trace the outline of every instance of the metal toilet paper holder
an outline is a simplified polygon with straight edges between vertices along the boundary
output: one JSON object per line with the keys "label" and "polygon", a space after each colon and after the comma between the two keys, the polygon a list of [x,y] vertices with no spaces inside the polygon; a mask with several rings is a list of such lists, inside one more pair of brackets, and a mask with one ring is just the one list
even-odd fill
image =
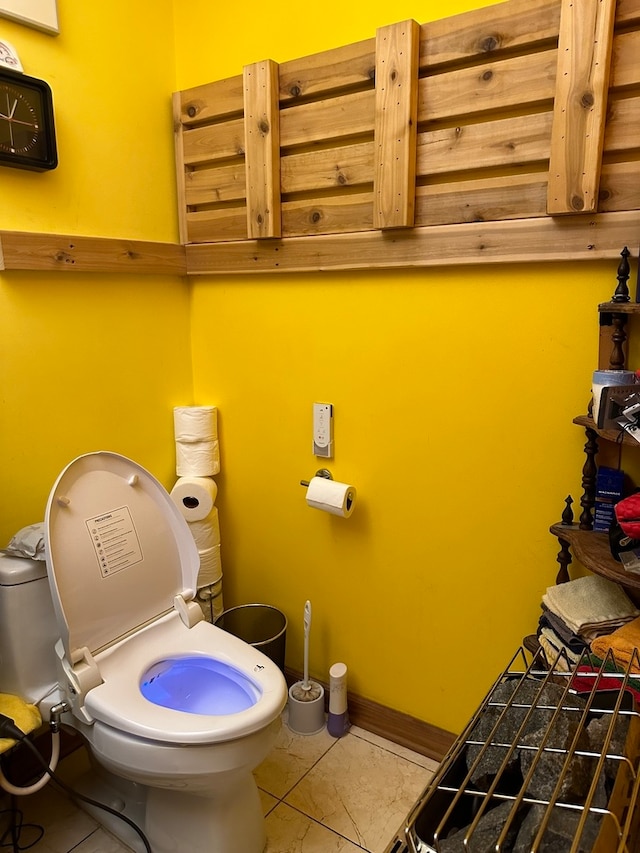
{"label": "metal toilet paper holder", "polygon": [[[333,478],[331,472],[325,468],[317,470],[314,476],[319,477],[326,479],[332,480]],[[305,480],[301,480],[299,484],[307,488],[309,488],[310,482]]]}

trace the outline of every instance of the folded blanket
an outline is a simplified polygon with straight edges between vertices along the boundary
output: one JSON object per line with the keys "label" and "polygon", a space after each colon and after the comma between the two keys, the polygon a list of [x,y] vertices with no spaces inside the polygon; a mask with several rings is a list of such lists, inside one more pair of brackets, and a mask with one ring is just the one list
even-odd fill
{"label": "folded blanket", "polygon": [[[6,694],[0,693],[0,712],[13,720],[18,728],[26,734],[38,728],[42,722],[41,716],[37,708],[33,705],[27,703],[21,698],[12,694]],[[14,746],[17,741],[7,738],[0,738],[0,754]]]}
{"label": "folded blanket", "polygon": [[543,612],[539,620],[539,632],[546,628],[552,629],[561,642],[570,650],[578,654],[588,648],[588,643],[572,631],[560,617],[543,605]]}
{"label": "folded blanket", "polygon": [[591,642],[591,650],[598,658],[604,659],[609,651],[613,655],[616,665],[636,674],[640,674],[640,634],[640,618],[636,618],[610,634],[598,637]]}
{"label": "folded blanket", "polygon": [[570,660],[563,649],[559,655],[559,651],[546,635],[541,634],[538,638],[539,643],[542,649],[548,666],[553,667],[555,671],[562,672],[570,672],[575,665],[575,662]]}
{"label": "folded blanket", "polygon": [[573,633],[590,640],[602,633],[609,633],[627,622],[640,616],[640,612],[619,585],[599,575],[591,575],[548,588],[543,597],[543,604],[562,619]]}

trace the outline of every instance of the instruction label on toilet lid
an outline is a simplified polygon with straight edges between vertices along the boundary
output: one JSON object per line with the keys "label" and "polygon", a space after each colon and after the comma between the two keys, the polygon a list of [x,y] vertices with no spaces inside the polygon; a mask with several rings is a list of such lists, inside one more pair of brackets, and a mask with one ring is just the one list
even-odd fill
{"label": "instruction label on toilet lid", "polygon": [[130,567],[144,560],[138,536],[129,507],[123,506],[90,519],[85,522],[91,538],[102,576],[107,577]]}

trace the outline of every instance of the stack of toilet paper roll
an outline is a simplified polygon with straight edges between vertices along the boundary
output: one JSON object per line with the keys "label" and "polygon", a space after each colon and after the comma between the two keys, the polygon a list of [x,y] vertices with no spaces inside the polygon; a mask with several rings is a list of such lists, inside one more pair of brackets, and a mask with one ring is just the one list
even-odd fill
{"label": "stack of toilet paper roll", "polygon": [[189,407],[175,407],[174,412],[174,428],[176,447],[176,472],[179,477],[212,477],[220,472],[219,446],[217,428],[217,408],[212,406],[191,406]]}
{"label": "stack of toilet paper roll", "polygon": [[217,486],[212,477],[220,471],[219,447],[217,429],[217,408],[212,406],[191,406],[174,408],[174,427],[176,447],[176,472],[179,478],[171,492],[171,497],[188,524],[198,549],[200,564],[197,586],[197,598],[207,621],[214,621],[223,611],[221,547],[218,511],[216,506]]}

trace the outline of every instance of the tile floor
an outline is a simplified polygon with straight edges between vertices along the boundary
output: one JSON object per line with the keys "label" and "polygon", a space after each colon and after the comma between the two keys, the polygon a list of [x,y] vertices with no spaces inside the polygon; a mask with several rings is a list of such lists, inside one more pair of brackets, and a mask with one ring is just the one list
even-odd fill
{"label": "tile floor", "polygon": [[[267,845],[264,853],[354,853],[365,850],[369,853],[383,853],[409,811],[436,769],[437,763],[354,726],[344,738],[334,739],[325,731],[308,737],[295,734],[286,726],[286,713],[275,750],[255,772],[266,818]],[[41,792],[19,799],[25,825],[30,822],[44,826],[44,836],[28,849],[39,853],[126,853],[129,849],[98,826],[95,821],[47,785]],[[85,750],[79,750],[60,763],[59,773],[70,783],[86,766]],[[35,831],[25,826],[20,839],[21,850],[36,839]],[[0,832],[4,830],[6,819],[3,815]]]}

